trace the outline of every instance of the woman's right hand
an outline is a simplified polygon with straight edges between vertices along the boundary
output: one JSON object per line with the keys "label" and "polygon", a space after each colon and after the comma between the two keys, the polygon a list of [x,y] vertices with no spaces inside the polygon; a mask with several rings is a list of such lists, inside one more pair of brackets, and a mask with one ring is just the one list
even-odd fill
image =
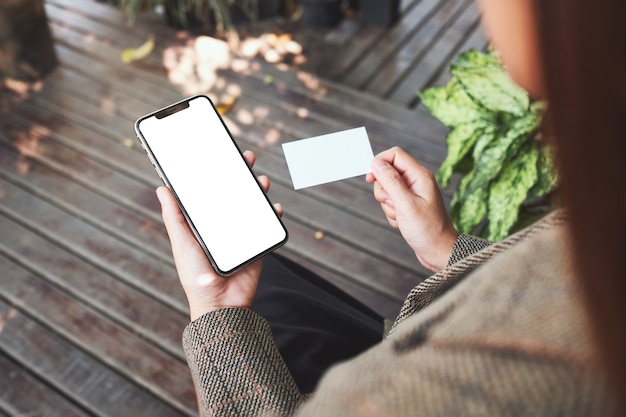
{"label": "woman's right hand", "polygon": [[[177,271],[182,285],[188,300],[190,309],[190,317],[192,321],[211,311],[223,308],[250,308],[254,299],[262,266],[262,260],[258,260],[232,275],[228,277],[219,276],[214,270],[197,240],[188,225],[172,193],[165,187],[161,186],[157,190],[157,195],[162,207],[162,215],[171,244]],[[243,156],[250,167],[254,165],[256,157],[252,152],[246,151]],[[270,186],[269,178],[260,175],[259,182],[263,190],[267,192]],[[282,216],[282,207],[278,204],[274,206],[278,214]]]}
{"label": "woman's right hand", "polygon": [[366,180],[374,185],[374,193],[376,200],[380,203],[390,225],[399,230],[406,241],[413,250],[420,263],[436,273],[446,266],[458,235],[445,208],[440,191],[433,174],[400,148],[394,147],[377,155],[372,162],[372,173],[367,175]]}

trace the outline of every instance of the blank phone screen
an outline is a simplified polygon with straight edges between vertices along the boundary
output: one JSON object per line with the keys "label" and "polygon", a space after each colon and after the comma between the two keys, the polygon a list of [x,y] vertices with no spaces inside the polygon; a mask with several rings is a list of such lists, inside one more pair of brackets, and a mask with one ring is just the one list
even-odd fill
{"label": "blank phone screen", "polygon": [[229,134],[217,112],[207,97],[197,96],[188,101],[189,106],[169,114],[163,111],[139,120],[136,129],[145,141],[146,148],[163,178],[177,198],[198,238],[220,274],[229,274],[239,267],[281,245],[287,239],[287,232]]}

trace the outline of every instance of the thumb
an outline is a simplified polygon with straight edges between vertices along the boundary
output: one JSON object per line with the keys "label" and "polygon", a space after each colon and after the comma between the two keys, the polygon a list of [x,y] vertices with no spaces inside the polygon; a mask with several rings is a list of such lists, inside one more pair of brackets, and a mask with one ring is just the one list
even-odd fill
{"label": "thumb", "polygon": [[400,203],[412,195],[404,181],[401,174],[391,165],[382,159],[375,158],[372,162],[372,172],[379,183],[396,205]]}
{"label": "thumb", "polygon": [[187,251],[188,245],[195,245],[195,239],[170,190],[161,185],[157,190],[157,196],[162,208],[162,216],[172,247],[172,251],[177,252],[182,248]]}

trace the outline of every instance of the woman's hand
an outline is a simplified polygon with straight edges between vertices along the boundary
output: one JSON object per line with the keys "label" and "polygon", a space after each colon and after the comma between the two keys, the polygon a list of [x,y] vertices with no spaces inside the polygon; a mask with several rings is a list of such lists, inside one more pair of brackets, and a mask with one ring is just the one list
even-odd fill
{"label": "woman's hand", "polygon": [[458,235],[446,211],[441,194],[433,174],[400,148],[395,147],[377,155],[372,162],[372,173],[367,175],[366,180],[374,185],[374,193],[376,200],[380,203],[390,225],[399,230],[404,238],[415,253],[420,263],[436,273],[446,266]]}
{"label": "woman's hand", "polygon": [[[159,187],[156,192],[162,208],[162,215],[171,243],[173,255],[180,280],[188,300],[190,309],[190,316],[192,321],[211,311],[228,307],[248,308],[252,305],[262,267],[262,260],[257,261],[238,272],[228,277],[222,277],[215,272],[206,256],[189,227],[177,204],[176,200],[167,187]],[[270,183],[268,178],[260,175],[259,182],[266,193],[269,189]],[[247,150],[244,155],[248,164],[252,167],[255,161],[255,154]],[[282,216],[282,207],[277,203],[275,207],[278,213]]]}

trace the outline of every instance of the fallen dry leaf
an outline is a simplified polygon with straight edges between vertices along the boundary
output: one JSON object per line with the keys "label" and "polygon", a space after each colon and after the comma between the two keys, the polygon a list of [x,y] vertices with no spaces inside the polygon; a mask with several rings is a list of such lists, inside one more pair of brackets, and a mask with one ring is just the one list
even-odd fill
{"label": "fallen dry leaf", "polygon": [[227,113],[231,110],[234,105],[236,101],[236,97],[232,97],[226,102],[222,103],[218,103],[216,106],[217,109],[220,114],[223,115]]}
{"label": "fallen dry leaf", "polygon": [[121,59],[125,64],[129,64],[136,61],[142,60],[148,57],[153,50],[155,45],[154,42],[154,36],[150,35],[148,39],[145,43],[140,46],[136,48],[128,48],[122,51],[121,55]]}

